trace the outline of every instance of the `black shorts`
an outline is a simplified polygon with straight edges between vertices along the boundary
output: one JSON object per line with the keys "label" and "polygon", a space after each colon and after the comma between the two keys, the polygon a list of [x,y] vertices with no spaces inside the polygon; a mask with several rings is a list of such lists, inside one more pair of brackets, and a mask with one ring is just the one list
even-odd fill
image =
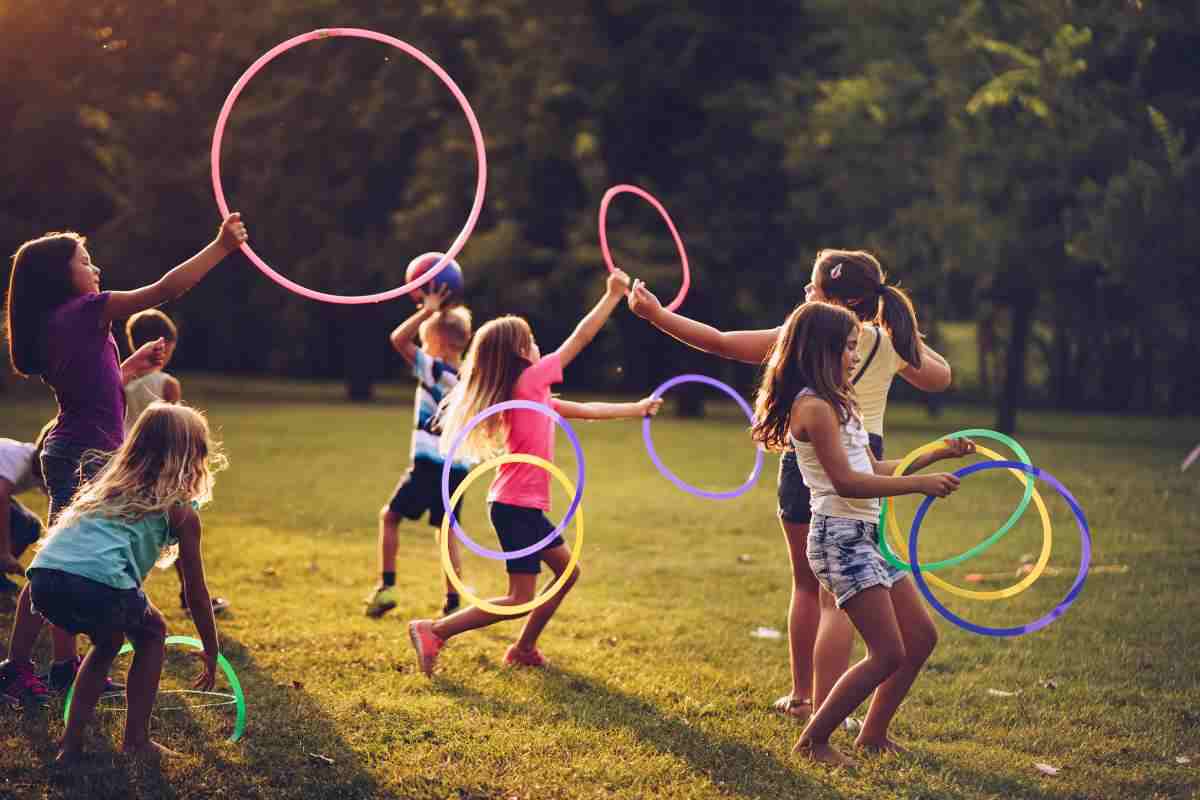
{"label": "black shorts", "polygon": [[142,629],[148,624],[149,603],[142,589],[118,589],[85,577],[55,569],[35,568],[27,573],[34,610],[52,624],[73,634],[85,634],[95,641],[98,632],[116,630],[132,633]]}
{"label": "black shorts", "polygon": [[21,504],[14,498],[10,498],[9,524],[11,548],[11,555],[15,558],[20,558],[26,548],[40,538],[43,528],[40,518]]}
{"label": "black shorts", "polygon": [[[539,509],[494,502],[489,505],[490,519],[503,551],[510,552],[529,547],[549,535],[557,526]],[[541,567],[541,551],[566,544],[561,536],[556,536],[538,552],[506,561],[506,571],[511,574],[539,574]]]}
{"label": "black shorts", "polygon": [[[796,524],[808,524],[811,520],[810,492],[801,475],[794,451],[790,448],[784,452],[780,460],[778,482],[778,515],[785,522]],[[869,434],[870,449],[877,460],[883,460],[883,438],[874,434]]]}
{"label": "black shorts", "polygon": [[[440,528],[444,515],[444,506],[441,491],[442,464],[424,459],[417,459],[401,478],[388,505],[390,512],[415,521],[427,511],[429,515],[429,525]],[[466,469],[452,468],[449,480],[449,489],[451,496],[469,473]],[[456,517],[461,515],[462,500],[455,508]]]}

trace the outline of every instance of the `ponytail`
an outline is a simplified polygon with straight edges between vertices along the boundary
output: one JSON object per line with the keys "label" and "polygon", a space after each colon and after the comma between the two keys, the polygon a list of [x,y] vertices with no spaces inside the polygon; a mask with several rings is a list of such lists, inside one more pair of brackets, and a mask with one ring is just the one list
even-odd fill
{"label": "ponytail", "polygon": [[915,309],[908,294],[897,286],[881,284],[879,291],[882,302],[878,319],[887,330],[892,340],[893,349],[911,366],[919,369],[921,365],[921,341]]}

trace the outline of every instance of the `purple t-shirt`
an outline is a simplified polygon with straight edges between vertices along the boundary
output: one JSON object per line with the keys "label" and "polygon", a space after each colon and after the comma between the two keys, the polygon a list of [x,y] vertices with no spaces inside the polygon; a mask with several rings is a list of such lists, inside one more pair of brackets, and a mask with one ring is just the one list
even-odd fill
{"label": "purple t-shirt", "polygon": [[47,315],[43,344],[45,359],[44,381],[54,390],[59,408],[56,427],[49,438],[85,447],[110,451],[118,449],[124,440],[125,397],[122,383],[117,345],[111,331],[111,324],[105,322],[103,314],[110,292],[78,296],[54,309]]}

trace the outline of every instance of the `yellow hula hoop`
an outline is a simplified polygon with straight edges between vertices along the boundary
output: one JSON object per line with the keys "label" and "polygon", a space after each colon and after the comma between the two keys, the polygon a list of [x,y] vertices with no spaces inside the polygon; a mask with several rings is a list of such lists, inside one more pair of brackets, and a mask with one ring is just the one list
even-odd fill
{"label": "yellow hula hoop", "polygon": [[[961,588],[942,579],[933,573],[922,571],[922,575],[929,583],[957,596],[980,600],[997,600],[1012,597],[1024,591],[1043,574],[1050,559],[1052,543],[1052,528],[1047,509],[1038,491],[1034,488],[1032,495],[1043,525],[1043,546],[1038,559],[1030,572],[1021,581],[1005,589],[990,591],[978,591]],[[900,477],[917,458],[926,453],[944,446],[940,440],[913,450],[897,466],[893,476]],[[897,541],[899,527],[895,514],[895,503],[888,503],[888,518],[887,527],[893,542]],[[999,453],[977,444],[976,449],[978,453],[994,460],[1006,460]],[[1025,473],[1012,468],[1011,473],[1023,484],[1030,479]],[[897,553],[905,551],[904,545],[900,545]]]}
{"label": "yellow hula hoop", "polygon": [[[449,533],[450,514],[444,515],[441,528],[440,545],[442,567],[448,579],[466,601],[489,613],[506,616],[517,616],[531,611],[549,600],[562,589],[576,568],[582,547],[584,536],[583,510],[581,503],[574,518],[577,535],[567,566],[557,580],[531,601],[516,605],[500,605],[479,598],[470,593],[453,568],[449,552]],[[470,485],[487,472],[506,463],[525,463],[540,467],[549,472],[572,497],[577,489],[563,471],[547,460],[536,456],[514,452],[493,458],[475,467],[457,487],[450,500],[450,508],[455,508]]]}

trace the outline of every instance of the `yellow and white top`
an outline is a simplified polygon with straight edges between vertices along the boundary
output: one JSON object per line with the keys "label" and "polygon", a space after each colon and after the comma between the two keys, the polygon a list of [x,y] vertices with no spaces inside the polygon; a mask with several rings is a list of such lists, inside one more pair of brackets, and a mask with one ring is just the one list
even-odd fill
{"label": "yellow and white top", "polygon": [[858,353],[861,364],[865,364],[877,340],[878,346],[873,359],[860,376],[854,386],[856,399],[860,409],[867,433],[883,436],[883,422],[889,390],[894,376],[907,365],[895,349],[887,331],[876,325],[863,324],[858,341]]}

